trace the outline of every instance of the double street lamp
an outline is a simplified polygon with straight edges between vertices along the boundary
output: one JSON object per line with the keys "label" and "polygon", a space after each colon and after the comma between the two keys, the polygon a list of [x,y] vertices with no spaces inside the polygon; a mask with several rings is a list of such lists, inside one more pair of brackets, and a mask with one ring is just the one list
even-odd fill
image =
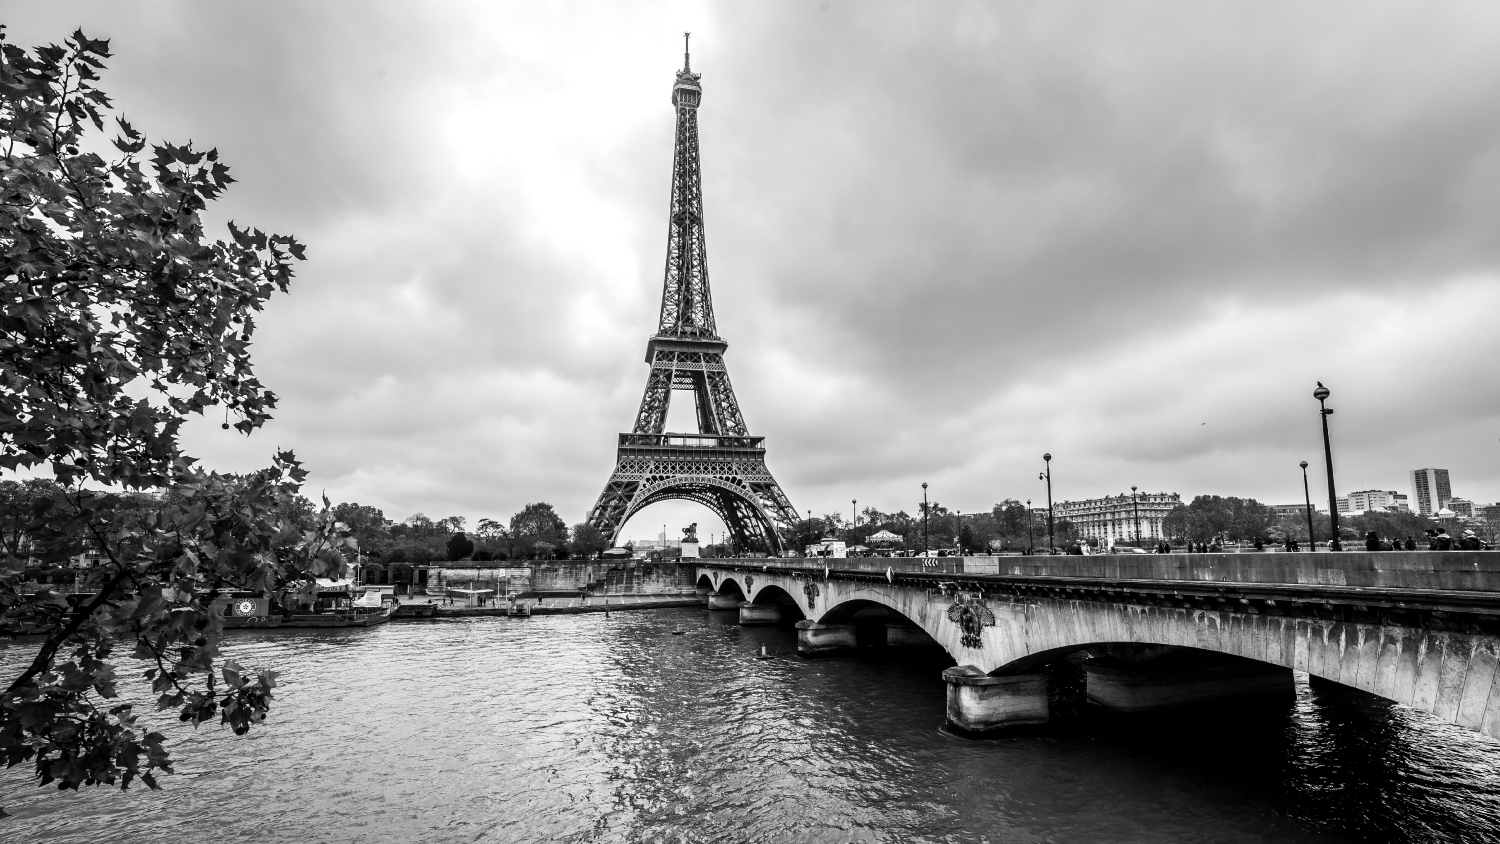
{"label": "double street lamp", "polygon": [[1054,529],[1054,519],[1050,481],[1050,453],[1043,453],[1044,461],[1046,465],[1046,470],[1039,474],[1039,480],[1045,480],[1047,491],[1047,521],[1049,545],[1049,554],[1055,548]]}
{"label": "double street lamp", "polygon": [[1332,551],[1342,551],[1339,535],[1338,513],[1328,425],[1327,417],[1333,413],[1332,408],[1327,408],[1325,403],[1331,392],[1318,381],[1313,395],[1319,402],[1326,461],[1332,535],[1330,545]]}

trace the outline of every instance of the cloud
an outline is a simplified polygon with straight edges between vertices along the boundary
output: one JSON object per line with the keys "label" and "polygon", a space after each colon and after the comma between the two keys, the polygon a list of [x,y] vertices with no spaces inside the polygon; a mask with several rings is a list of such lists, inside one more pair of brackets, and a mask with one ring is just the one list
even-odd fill
{"label": "cloud", "polygon": [[[1322,464],[1310,389],[1317,379],[1332,386],[1340,486],[1405,489],[1407,469],[1436,464],[1453,470],[1456,494],[1500,499],[1493,317],[1500,289],[1500,198],[1498,9],[1362,4],[827,4],[410,4],[214,6],[161,2],[30,7],[7,17],[15,44],[58,40],[79,23],[118,52],[105,83],[123,112],[153,136],[220,146],[239,180],[218,213],[305,239],[310,249],[293,294],[272,304],[256,340],[261,377],[284,397],[277,420],[249,441],[224,435],[212,419],[190,428],[186,442],[212,465],[239,470],[263,464],[273,446],[295,447],[333,498],[376,504],[398,519],[413,512],[502,517],[537,499],[580,521],[612,468],[615,434],[631,425],[647,371],[640,359],[659,304],[672,134],[668,95],[684,29],[691,29],[705,91],[701,123],[710,275],[733,382],[753,432],[768,437],[769,464],[799,510],[847,512],[849,502],[910,511],[925,479],[943,504],[977,510],[1005,497],[1038,497],[1039,454],[1052,451],[1059,498],[1092,497],[1129,488],[1295,499],[1297,460]],[[667,505],[641,517],[640,537],[691,520],[722,529],[687,505]]]}

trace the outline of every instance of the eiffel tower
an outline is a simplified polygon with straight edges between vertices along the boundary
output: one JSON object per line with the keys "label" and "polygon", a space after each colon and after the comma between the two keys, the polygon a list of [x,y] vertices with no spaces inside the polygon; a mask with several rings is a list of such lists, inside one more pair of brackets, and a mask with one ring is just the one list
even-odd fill
{"label": "eiffel tower", "polygon": [[[699,74],[691,72],[685,34],[684,68],[677,73],[671,99],[676,111],[676,133],[666,268],[658,331],[647,343],[646,360],[652,367],[632,433],[620,433],[616,467],[588,518],[614,545],[623,526],[638,510],[667,499],[684,499],[703,504],[723,520],[736,553],[761,551],[776,555],[783,551],[783,534],[796,522],[796,511],[765,465],[764,437],[749,436],[729,379],[723,356],[728,344],[716,334],[707,267],[696,113],[702,97]],[[695,434],[664,432],[673,390],[693,391],[699,432]]]}

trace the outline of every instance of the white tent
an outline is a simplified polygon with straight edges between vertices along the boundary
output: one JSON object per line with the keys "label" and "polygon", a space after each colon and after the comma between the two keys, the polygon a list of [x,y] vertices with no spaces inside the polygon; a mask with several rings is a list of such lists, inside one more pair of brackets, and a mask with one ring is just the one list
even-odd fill
{"label": "white tent", "polygon": [[882,530],[868,537],[867,541],[872,544],[881,543],[894,543],[903,541],[903,537],[886,530]]}

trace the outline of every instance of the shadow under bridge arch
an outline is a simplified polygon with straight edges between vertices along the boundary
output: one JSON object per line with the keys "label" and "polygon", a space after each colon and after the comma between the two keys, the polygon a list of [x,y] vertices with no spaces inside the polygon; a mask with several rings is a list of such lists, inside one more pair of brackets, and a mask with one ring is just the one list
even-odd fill
{"label": "shadow under bridge arch", "polygon": [[817,620],[818,624],[829,628],[852,627],[856,648],[895,647],[929,649],[942,652],[951,664],[953,656],[920,624],[889,604],[869,598],[855,598],[843,601],[827,609]]}
{"label": "shadow under bridge arch", "polygon": [[[780,624],[790,624],[804,619],[805,615],[796,599],[782,587],[774,584],[767,584],[754,590],[750,599],[751,603],[758,607],[776,607],[779,611],[776,616]],[[747,578],[747,582],[754,583]]]}
{"label": "shadow under bridge arch", "polygon": [[686,477],[677,476],[657,480],[642,485],[626,510],[611,540],[612,545],[631,517],[648,506],[668,500],[685,500],[705,506],[725,524],[736,553],[758,551],[780,557],[784,550],[782,538],[775,520],[753,491],[721,478],[708,476]]}

